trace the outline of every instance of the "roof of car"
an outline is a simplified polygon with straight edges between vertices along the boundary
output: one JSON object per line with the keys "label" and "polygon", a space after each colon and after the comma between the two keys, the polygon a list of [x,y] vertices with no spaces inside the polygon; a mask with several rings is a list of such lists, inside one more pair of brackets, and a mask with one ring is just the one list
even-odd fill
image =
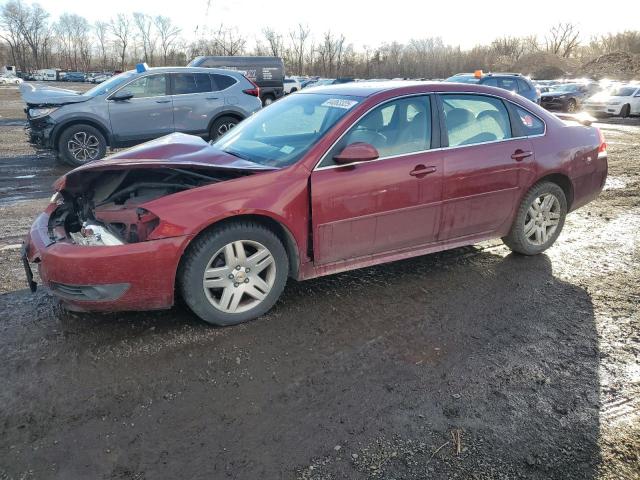
{"label": "roof of car", "polygon": [[190,67],[170,66],[167,67],[147,67],[146,72],[140,72],[143,73],[151,72],[158,73],[174,73],[178,72],[197,73],[216,73],[235,74],[237,75],[242,73],[237,71],[226,69],[217,68],[197,67]]}
{"label": "roof of car", "polygon": [[418,81],[392,81],[370,82],[355,82],[333,85],[310,86],[298,93],[305,94],[328,94],[359,97],[366,97],[383,92],[396,91],[403,94],[436,92],[481,92],[508,96],[509,92],[498,88],[481,85],[464,83],[448,82]]}

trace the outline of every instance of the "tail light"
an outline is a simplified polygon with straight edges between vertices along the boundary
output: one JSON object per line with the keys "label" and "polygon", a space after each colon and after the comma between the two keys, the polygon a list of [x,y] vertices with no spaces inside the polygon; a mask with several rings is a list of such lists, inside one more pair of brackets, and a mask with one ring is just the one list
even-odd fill
{"label": "tail light", "polygon": [[258,85],[247,77],[244,77],[252,84],[253,88],[249,89],[245,89],[244,88],[243,93],[253,96],[258,97],[260,96],[260,90]]}
{"label": "tail light", "polygon": [[605,138],[602,132],[598,127],[597,129],[600,143],[599,145],[598,152],[599,156],[602,156],[607,154],[607,146]]}

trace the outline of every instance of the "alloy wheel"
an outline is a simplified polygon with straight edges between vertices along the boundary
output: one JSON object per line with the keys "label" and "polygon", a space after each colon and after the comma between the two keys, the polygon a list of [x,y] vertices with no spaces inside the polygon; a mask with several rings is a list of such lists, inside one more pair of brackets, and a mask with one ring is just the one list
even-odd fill
{"label": "alloy wheel", "polygon": [[218,310],[228,313],[238,313],[250,310],[262,302],[267,296],[273,287],[276,277],[276,263],[272,254],[265,246],[258,242],[249,240],[237,240],[226,245],[215,253],[208,263],[203,276],[203,287],[208,301]]}
{"label": "alloy wheel", "polygon": [[221,123],[217,130],[218,136],[222,136],[223,135],[236,126],[236,123],[231,122]]}
{"label": "alloy wheel", "polygon": [[561,211],[560,203],[557,197],[550,193],[545,193],[535,198],[529,208],[525,219],[524,228],[524,234],[528,241],[534,245],[538,246],[546,244],[553,236],[558,227],[560,221]]}
{"label": "alloy wheel", "polygon": [[100,142],[96,136],[92,134],[83,131],[79,131],[70,138],[67,143],[67,148],[75,160],[83,162],[94,160],[98,157],[100,150]]}

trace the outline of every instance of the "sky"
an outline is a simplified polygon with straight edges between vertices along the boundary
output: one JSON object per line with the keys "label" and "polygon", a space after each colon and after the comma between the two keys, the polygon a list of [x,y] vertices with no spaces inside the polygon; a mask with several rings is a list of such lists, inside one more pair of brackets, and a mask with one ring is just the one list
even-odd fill
{"label": "sky", "polygon": [[118,13],[132,13],[137,11],[153,15],[169,16],[183,31],[183,37],[188,40],[194,39],[196,30],[203,33],[205,26],[234,26],[248,38],[250,47],[266,27],[285,33],[299,23],[308,25],[316,36],[327,30],[344,34],[348,42],[359,48],[366,45],[372,47],[395,40],[403,43],[412,38],[442,37],[445,43],[469,48],[505,35],[520,36],[536,34],[542,39],[552,23],[571,21],[579,26],[583,41],[603,33],[640,29],[640,11],[635,0],[612,0],[597,3],[585,0],[544,0],[499,2],[475,0],[430,1],[426,0],[361,1],[345,0],[259,0],[105,0],[89,1],[67,0],[39,0],[40,4],[56,18],[64,12],[77,13],[90,21],[107,20]]}

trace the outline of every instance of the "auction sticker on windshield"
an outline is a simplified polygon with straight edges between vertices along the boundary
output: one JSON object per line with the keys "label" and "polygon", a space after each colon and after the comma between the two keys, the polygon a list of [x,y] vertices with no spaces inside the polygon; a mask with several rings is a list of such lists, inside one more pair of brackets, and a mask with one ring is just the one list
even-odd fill
{"label": "auction sticker on windshield", "polygon": [[322,103],[322,106],[327,107],[339,108],[344,109],[349,109],[359,102],[355,101],[346,99],[331,98]]}

